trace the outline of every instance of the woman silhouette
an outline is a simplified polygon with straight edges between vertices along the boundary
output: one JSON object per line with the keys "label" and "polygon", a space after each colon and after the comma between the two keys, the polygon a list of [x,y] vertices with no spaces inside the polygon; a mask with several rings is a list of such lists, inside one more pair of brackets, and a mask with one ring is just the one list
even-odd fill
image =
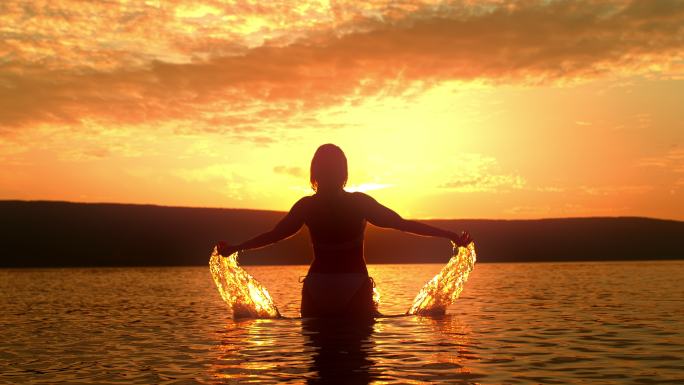
{"label": "woman silhouette", "polygon": [[347,160],[342,150],[334,144],[324,144],[318,148],[313,157],[310,170],[310,182],[315,194],[301,198],[272,230],[237,245],[230,245],[223,241],[217,244],[219,253],[225,257],[236,251],[260,248],[287,238],[298,232],[304,224],[308,227],[313,245],[314,258],[304,282],[302,291],[301,312],[302,317],[337,317],[342,316],[365,317],[379,314],[372,299],[373,281],[368,275],[364,257],[364,233],[366,222],[380,227],[391,228],[424,236],[443,237],[451,240],[459,246],[465,246],[472,241],[467,231],[459,234],[403,218],[368,195],[360,192],[350,193],[344,190],[348,177]]}

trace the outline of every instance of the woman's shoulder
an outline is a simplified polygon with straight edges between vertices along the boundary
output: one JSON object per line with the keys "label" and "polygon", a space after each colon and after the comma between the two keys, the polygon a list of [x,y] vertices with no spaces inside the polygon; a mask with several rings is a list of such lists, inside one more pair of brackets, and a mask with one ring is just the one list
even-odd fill
{"label": "woman's shoulder", "polygon": [[297,202],[296,202],[294,206],[298,206],[303,207],[309,206],[313,201],[315,196],[309,195],[301,197]]}
{"label": "woman's shoulder", "polygon": [[377,201],[369,195],[363,192],[350,192],[352,193],[348,193],[351,199],[352,199],[360,204],[371,204]]}

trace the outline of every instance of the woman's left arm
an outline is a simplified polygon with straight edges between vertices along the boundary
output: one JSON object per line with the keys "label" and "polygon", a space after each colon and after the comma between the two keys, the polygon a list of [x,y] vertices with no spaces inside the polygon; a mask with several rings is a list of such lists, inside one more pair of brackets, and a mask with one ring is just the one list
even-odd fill
{"label": "woman's left arm", "polygon": [[464,231],[459,234],[422,223],[417,221],[404,219],[398,214],[392,210],[384,206],[368,195],[361,193],[356,194],[361,199],[368,221],[373,224],[380,227],[391,228],[423,236],[441,237],[449,239],[459,246],[467,246],[472,240],[469,234]]}
{"label": "woman's left arm", "polygon": [[297,233],[304,223],[304,213],[305,197],[296,202],[286,216],[277,223],[273,229],[257,236],[237,245],[230,245],[223,241],[219,242],[217,246],[219,254],[224,256],[228,256],[237,251],[255,249],[267,246],[287,238]]}

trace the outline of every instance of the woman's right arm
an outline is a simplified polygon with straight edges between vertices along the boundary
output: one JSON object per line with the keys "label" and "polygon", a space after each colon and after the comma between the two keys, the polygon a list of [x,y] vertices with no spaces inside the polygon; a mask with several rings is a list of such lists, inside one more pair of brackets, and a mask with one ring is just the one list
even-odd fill
{"label": "woman's right arm", "polygon": [[296,234],[304,224],[304,215],[306,198],[301,198],[284,217],[277,223],[273,229],[241,243],[236,245],[231,245],[224,241],[220,241],[217,245],[217,249],[220,255],[228,256],[237,251],[247,250],[260,248],[272,244]]}
{"label": "woman's right arm", "polygon": [[441,237],[449,239],[453,241],[459,246],[467,246],[472,240],[467,232],[463,231],[460,235],[454,232],[442,229],[422,223],[417,221],[404,219],[394,211],[378,202],[367,194],[357,193],[362,203],[367,220],[374,225],[385,228],[391,228],[423,236]]}

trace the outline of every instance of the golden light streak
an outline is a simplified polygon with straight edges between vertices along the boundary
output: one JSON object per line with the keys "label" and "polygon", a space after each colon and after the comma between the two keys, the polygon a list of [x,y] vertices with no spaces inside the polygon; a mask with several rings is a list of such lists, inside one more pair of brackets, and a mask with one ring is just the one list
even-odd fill
{"label": "golden light streak", "polygon": [[389,184],[369,183],[362,183],[358,185],[354,185],[345,187],[345,191],[350,192],[363,192],[377,190],[387,188],[393,186]]}

